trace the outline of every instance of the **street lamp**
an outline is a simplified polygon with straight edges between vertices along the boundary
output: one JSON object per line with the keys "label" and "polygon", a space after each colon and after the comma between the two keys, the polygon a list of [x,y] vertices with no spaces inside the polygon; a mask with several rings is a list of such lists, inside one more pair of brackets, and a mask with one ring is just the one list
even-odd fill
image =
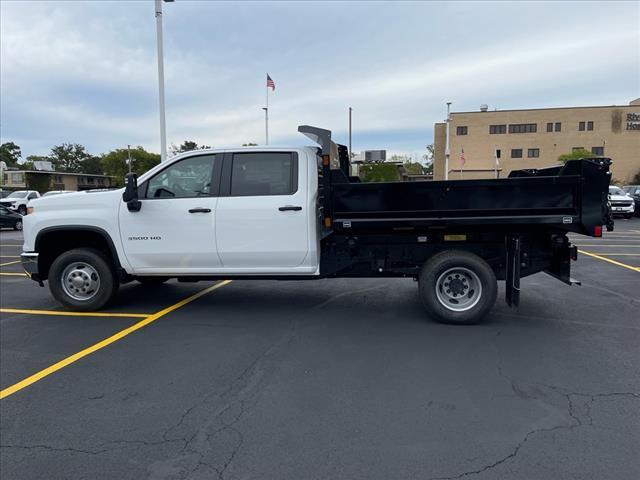
{"label": "street lamp", "polygon": [[158,76],[159,86],[159,98],[160,120],[161,154],[161,161],[163,162],[167,159],[166,144],[166,133],[165,110],[164,79],[163,43],[162,20],[162,2],[172,2],[175,0],[155,0],[155,12],[157,35]]}
{"label": "street lamp", "polygon": [[448,180],[449,167],[450,153],[450,106],[452,102],[446,102],[447,108],[446,131],[445,161],[445,165],[444,180]]}

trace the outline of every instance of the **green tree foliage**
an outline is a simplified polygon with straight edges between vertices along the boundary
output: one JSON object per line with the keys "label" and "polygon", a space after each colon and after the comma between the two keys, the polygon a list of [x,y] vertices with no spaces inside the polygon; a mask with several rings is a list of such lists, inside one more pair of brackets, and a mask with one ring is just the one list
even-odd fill
{"label": "green tree foliage", "polygon": [[82,163],[81,167],[82,173],[98,175],[102,175],[104,173],[103,170],[100,157],[92,155],[85,159]]}
{"label": "green tree foliage", "polygon": [[259,145],[256,143],[251,142],[247,143],[243,143],[242,146],[244,147],[251,146],[255,146]]}
{"label": "green tree foliage", "polygon": [[414,175],[420,175],[424,174],[424,166],[421,164],[417,162],[406,161],[403,165],[403,167],[405,170],[407,174]]}
{"label": "green tree foliage", "polygon": [[377,164],[365,164],[360,167],[360,177],[363,182],[379,182],[398,181],[400,180],[400,176],[398,168],[395,164],[387,163],[381,163]]}
{"label": "green tree foliage", "polygon": [[584,158],[595,157],[598,156],[589,151],[584,149],[579,149],[572,152],[572,153],[560,155],[558,158],[558,161],[565,163],[570,160],[579,159]]}
{"label": "green tree foliage", "polygon": [[638,170],[636,174],[632,177],[631,184],[636,185],[640,185],[640,170]]}
{"label": "green tree foliage", "polygon": [[117,149],[103,155],[101,159],[101,164],[104,174],[115,177],[115,182],[116,186],[122,186],[124,183],[124,177],[129,171],[127,162],[128,156],[128,152],[130,151],[132,162],[132,171],[138,175],[140,175],[160,163],[160,155],[146,151],[143,147],[139,146],[130,150],[124,149]]}
{"label": "green tree foliage", "polygon": [[17,161],[22,155],[20,147],[13,142],[7,142],[0,145],[0,161],[4,161],[8,167],[13,167],[17,165]]}
{"label": "green tree foliage", "polygon": [[74,173],[78,173],[82,171],[83,162],[90,157],[84,146],[79,144],[64,143],[61,145],[55,146],[51,149],[51,153],[49,159],[52,163],[56,171]]}
{"label": "green tree foliage", "polygon": [[212,147],[205,145],[199,145],[195,142],[190,140],[185,140],[181,145],[177,147],[172,144],[170,148],[171,153],[174,155],[185,152],[195,150],[208,149]]}
{"label": "green tree foliage", "polygon": [[28,173],[24,175],[26,175],[26,186],[28,190],[35,190],[41,193],[45,193],[51,189],[51,183],[52,177],[50,174]]}

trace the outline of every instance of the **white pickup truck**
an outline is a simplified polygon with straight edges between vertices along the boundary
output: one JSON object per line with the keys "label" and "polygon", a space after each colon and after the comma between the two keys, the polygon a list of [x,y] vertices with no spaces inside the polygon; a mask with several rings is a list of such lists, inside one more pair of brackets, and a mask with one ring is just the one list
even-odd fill
{"label": "white pickup truck", "polygon": [[422,300],[432,319],[452,323],[475,323],[482,319],[495,303],[498,279],[505,279],[507,303],[518,305],[520,277],[543,270],[571,285],[569,262],[577,256],[565,233],[571,231],[599,237],[607,217],[608,158],[568,162],[564,170],[526,171],[507,179],[436,182],[361,183],[350,175],[346,148],[331,141],[331,131],[302,125],[299,130],[317,143],[319,147],[282,148],[272,147],[193,151],[176,156],[140,176],[128,175],[124,190],[89,191],[32,200],[32,213],[25,217],[22,262],[26,273],[42,285],[47,279],[53,296],[70,309],[97,310],[113,299],[120,284],[136,280],[146,285],[161,283],[172,277],[184,281],[230,278],[247,279],[308,279],[334,277],[407,277],[417,279]]}

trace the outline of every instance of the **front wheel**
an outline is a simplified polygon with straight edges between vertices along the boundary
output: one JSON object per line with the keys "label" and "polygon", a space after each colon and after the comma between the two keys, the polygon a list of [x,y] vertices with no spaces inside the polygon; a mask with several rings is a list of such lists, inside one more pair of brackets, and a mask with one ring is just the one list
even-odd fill
{"label": "front wheel", "polygon": [[27,214],[27,207],[24,205],[20,205],[18,208],[18,213],[23,216]]}
{"label": "front wheel", "polygon": [[107,258],[98,250],[81,248],[65,252],[53,261],[48,274],[49,288],[54,298],[62,304],[72,310],[83,311],[90,311],[97,310],[105,306],[116,295],[119,285],[117,278]]}
{"label": "front wheel", "polygon": [[21,231],[23,228],[23,224],[21,220],[17,220],[14,225],[14,230],[19,231]]}
{"label": "front wheel", "polygon": [[420,297],[427,311],[437,321],[443,323],[465,325],[479,323],[493,306],[497,295],[497,283],[495,275],[491,267],[483,259],[476,255],[468,252],[451,250],[437,254],[427,261],[420,271],[419,278],[419,287]]}

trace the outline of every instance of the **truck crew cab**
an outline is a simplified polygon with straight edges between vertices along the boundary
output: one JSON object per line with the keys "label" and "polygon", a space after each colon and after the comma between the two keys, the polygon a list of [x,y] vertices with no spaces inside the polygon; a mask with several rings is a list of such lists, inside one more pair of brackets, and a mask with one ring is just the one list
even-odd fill
{"label": "truck crew cab", "polygon": [[172,277],[184,282],[211,279],[315,279],[333,277],[406,277],[418,280],[420,296],[430,317],[442,322],[467,324],[479,322],[494,305],[498,280],[506,280],[506,302],[518,305],[521,277],[544,271],[568,284],[577,283],[570,278],[570,259],[576,259],[577,249],[568,242],[567,231],[601,237],[603,224],[613,229],[608,208],[609,159],[585,159],[546,169],[518,171],[503,179],[415,182],[362,183],[351,175],[346,147],[334,143],[328,130],[302,125],[298,130],[317,143],[318,147],[285,148],[271,147],[192,151],[172,158],[140,176],[128,175],[123,190],[81,192],[32,201],[33,213],[25,217],[22,262],[26,273],[41,285],[47,279],[52,295],[66,307],[76,310],[97,310],[113,300],[120,284],[136,280],[144,284],[159,284]]}

